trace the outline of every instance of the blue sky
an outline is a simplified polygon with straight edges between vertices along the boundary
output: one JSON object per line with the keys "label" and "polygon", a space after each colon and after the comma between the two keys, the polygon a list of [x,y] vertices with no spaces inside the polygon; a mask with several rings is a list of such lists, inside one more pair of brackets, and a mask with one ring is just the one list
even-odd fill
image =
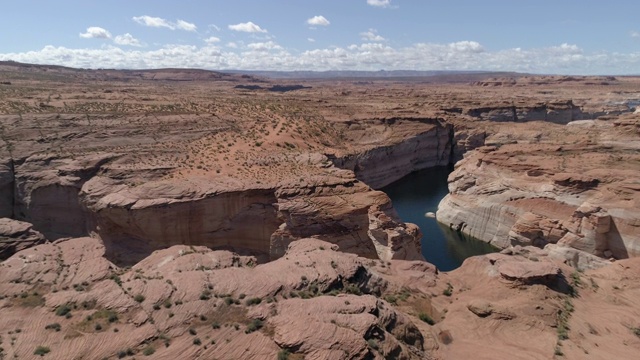
{"label": "blue sky", "polygon": [[640,74],[640,1],[550,0],[527,1],[495,0],[201,0],[169,1],[165,0],[55,1],[20,0],[4,2],[0,27],[0,59],[88,68],[132,68],[191,67],[211,69],[284,70],[490,70],[572,74]]}

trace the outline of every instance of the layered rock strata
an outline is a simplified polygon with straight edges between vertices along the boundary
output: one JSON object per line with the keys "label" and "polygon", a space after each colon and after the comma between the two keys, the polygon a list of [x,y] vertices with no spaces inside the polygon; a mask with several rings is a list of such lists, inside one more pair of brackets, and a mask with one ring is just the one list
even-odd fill
{"label": "layered rock strata", "polygon": [[459,163],[449,178],[449,195],[440,203],[437,215],[439,221],[459,231],[502,248],[514,245],[532,245],[543,247],[548,243],[566,245],[598,256],[624,258],[640,255],[640,186],[631,174],[639,172],[638,164],[640,144],[636,123],[625,125],[602,121],[589,121],[565,126],[541,125],[550,129],[538,131],[536,138],[529,138],[531,125],[518,136],[518,126],[488,138],[487,142],[495,145],[482,147],[469,154]]}

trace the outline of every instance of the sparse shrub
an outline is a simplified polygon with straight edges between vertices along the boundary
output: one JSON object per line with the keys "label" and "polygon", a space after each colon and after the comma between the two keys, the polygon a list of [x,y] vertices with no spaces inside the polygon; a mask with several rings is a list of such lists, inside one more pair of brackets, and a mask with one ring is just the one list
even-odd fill
{"label": "sparse shrub", "polygon": [[143,355],[148,356],[149,356],[155,353],[155,348],[151,346],[147,346],[143,351]]}
{"label": "sparse shrub", "polygon": [[142,303],[145,299],[145,298],[142,294],[138,294],[134,296],[134,300],[139,303]]}
{"label": "sparse shrub", "polygon": [[234,303],[234,299],[230,297],[226,297],[224,301],[226,305],[232,305]]}
{"label": "sparse shrub", "polygon": [[202,342],[201,341],[199,338],[195,338],[194,340],[193,338],[193,344],[198,346],[201,345]]}
{"label": "sparse shrub", "polygon": [[288,360],[289,358],[290,353],[287,349],[283,349],[279,351],[277,357],[278,360]]}
{"label": "sparse shrub", "polygon": [[258,319],[254,319],[248,324],[246,329],[245,332],[247,334],[258,330],[263,327],[263,323],[262,320]]}
{"label": "sparse shrub", "polygon": [[396,296],[392,295],[387,295],[386,297],[385,295],[385,300],[391,304],[396,305],[397,305],[397,300]]}
{"label": "sparse shrub", "polygon": [[96,323],[94,328],[95,328],[96,331],[98,331],[102,330],[102,325],[100,323]]}
{"label": "sparse shrub", "polygon": [[262,299],[258,297],[253,297],[255,298],[250,298],[245,301],[245,303],[247,306],[251,306],[260,304],[262,300]]}
{"label": "sparse shrub", "polygon": [[220,329],[220,324],[218,322],[214,322],[213,324],[212,322],[212,328],[215,329]]}
{"label": "sparse shrub", "polygon": [[435,323],[435,322],[427,313],[421,312],[418,316],[420,320],[430,325],[434,325]]}
{"label": "sparse shrub", "polygon": [[195,328],[189,328],[188,332],[192,335],[194,336],[197,335],[197,332]]}
{"label": "sparse shrub", "polygon": [[43,346],[37,346],[34,352],[34,356],[35,355],[43,356],[47,354],[51,351],[49,347]]}
{"label": "sparse shrub", "polygon": [[58,323],[53,323],[45,326],[45,329],[49,330],[53,330],[57,332],[59,332],[61,329],[61,325]]}
{"label": "sparse shrub", "polygon": [[55,313],[57,316],[65,316],[71,313],[71,307],[67,304],[59,306],[56,310]]}
{"label": "sparse shrub", "polygon": [[447,296],[451,296],[453,292],[453,286],[449,283],[447,283],[447,288],[443,291],[443,295]]}

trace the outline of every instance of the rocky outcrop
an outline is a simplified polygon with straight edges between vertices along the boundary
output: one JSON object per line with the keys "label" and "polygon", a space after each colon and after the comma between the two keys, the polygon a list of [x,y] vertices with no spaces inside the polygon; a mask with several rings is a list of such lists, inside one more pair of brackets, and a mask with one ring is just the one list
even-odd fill
{"label": "rocky outcrop", "polygon": [[341,155],[328,155],[337,168],[352,170],[358,179],[375,189],[381,188],[415,171],[431,167],[448,165],[450,161],[451,151],[453,144],[453,126],[437,119],[422,119],[403,118],[364,122],[353,122],[345,124],[351,137],[350,141],[358,145],[358,152]]}
{"label": "rocky outcrop", "polygon": [[13,215],[14,184],[13,161],[11,158],[0,158],[0,217],[12,217]]}
{"label": "rocky outcrop", "polygon": [[56,358],[90,358],[119,357],[119,352],[144,355],[146,349],[153,348],[156,356],[176,358],[276,358],[279,352],[314,359],[381,359],[385,358],[412,359],[424,358],[424,337],[412,318],[380,298],[388,283],[367,265],[372,261],[339,251],[336,245],[314,239],[303,239],[291,244],[284,257],[267,264],[256,265],[255,259],[225,251],[213,251],[205,247],[178,245],[158,251],[129,269],[120,269],[104,258],[106,250],[98,239],[79,238],[40,246],[24,251],[0,264],[1,307],[13,309],[0,319],[1,328],[22,329],[15,335],[20,339],[3,354],[29,357],[38,342],[48,346]]}
{"label": "rocky outcrop", "polygon": [[478,119],[501,122],[516,122],[539,121],[544,121],[561,124],[566,124],[572,121],[591,118],[588,114],[584,114],[581,108],[573,104],[572,100],[564,101],[560,100],[546,103],[541,103],[534,105],[519,105],[472,108],[466,110],[465,114]]}
{"label": "rocky outcrop", "polygon": [[[306,183],[282,184],[273,187],[242,183],[232,179],[221,179],[216,183],[196,180],[180,183],[163,180],[150,181],[140,186],[132,187],[107,177],[94,177],[82,187],[81,200],[86,209],[92,233],[104,240],[111,261],[128,263],[138,261],[154,250],[180,244],[206,246],[216,249],[232,249],[237,252],[257,256],[261,263],[281,257],[291,241],[312,236],[337,244],[345,251],[372,258],[383,257],[387,258],[421,259],[419,240],[420,234],[416,226],[401,223],[392,207],[391,202],[384,193],[372,190],[357,179],[348,171],[332,168],[324,170],[327,175],[309,178]],[[377,233],[381,237],[386,236],[385,245],[371,240],[369,230],[377,231],[377,225],[370,222],[369,214],[372,207],[394,220],[394,228],[386,228]]]}
{"label": "rocky outcrop", "polygon": [[[557,243],[600,256],[622,258],[640,255],[640,238],[638,228],[640,189],[629,176],[630,172],[639,171],[630,169],[628,164],[637,161],[640,141],[636,134],[617,131],[610,123],[594,123],[607,145],[598,144],[568,145],[568,141],[578,141],[586,136],[594,136],[575,127],[560,127],[556,130],[563,138],[548,135],[539,142],[557,142],[557,146],[534,142],[525,142],[515,134],[517,127],[509,137],[515,142],[479,148],[466,156],[449,177],[449,195],[440,203],[437,215],[439,221],[471,236],[503,248],[513,245],[533,245],[541,247]],[[626,140],[613,143],[606,139],[617,137]]]}
{"label": "rocky outcrop", "polygon": [[390,213],[395,214],[389,205],[386,213],[378,207],[370,207],[368,215],[369,217],[369,225],[368,236],[372,241],[376,249],[378,258],[382,260],[400,259],[407,260],[424,260],[421,254],[421,247],[420,240],[422,237],[420,230],[416,225],[409,223],[402,223],[397,217],[392,217],[388,215]]}
{"label": "rocky outcrop", "polygon": [[32,229],[32,224],[6,218],[0,218],[0,260],[6,259],[15,253],[30,247],[44,243],[46,240],[42,234]]}
{"label": "rocky outcrop", "polygon": [[74,159],[62,157],[53,157],[34,155],[14,164],[15,190],[13,205],[14,218],[29,222],[49,239],[57,239],[63,237],[76,237],[88,235],[87,216],[79,198],[80,191],[85,182],[92,178],[98,171],[102,165],[115,156],[108,153],[81,157]]}

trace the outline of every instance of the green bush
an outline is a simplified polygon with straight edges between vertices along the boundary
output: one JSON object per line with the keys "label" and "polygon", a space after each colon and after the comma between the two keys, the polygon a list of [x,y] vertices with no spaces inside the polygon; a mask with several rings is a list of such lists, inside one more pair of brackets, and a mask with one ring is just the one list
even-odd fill
{"label": "green bush", "polygon": [[139,303],[143,302],[145,299],[145,298],[142,294],[138,294],[134,296],[134,300]]}
{"label": "green bush", "polygon": [[434,325],[435,323],[435,322],[427,313],[421,312],[418,316],[420,320],[430,325]]}
{"label": "green bush", "polygon": [[257,305],[261,303],[262,299],[257,297],[253,297],[255,298],[250,298],[245,301],[245,304],[248,306]]}
{"label": "green bush", "polygon": [[453,292],[453,286],[449,283],[448,282],[447,287],[443,292],[443,295],[447,296],[451,296]]}
{"label": "green bush", "polygon": [[149,356],[155,353],[155,348],[151,346],[149,346],[143,350],[143,355],[148,356]]}
{"label": "green bush", "polygon": [[53,330],[57,332],[59,332],[61,329],[61,325],[58,323],[53,323],[45,326],[45,329],[49,330]]}
{"label": "green bush", "polygon": [[278,360],[288,360],[289,358],[290,353],[287,349],[283,349],[279,351],[277,357]]}
{"label": "green bush", "polygon": [[258,319],[254,319],[248,324],[246,329],[245,332],[247,334],[258,330],[263,327],[263,323],[262,320]]}
{"label": "green bush", "polygon": [[65,316],[71,312],[71,307],[67,304],[60,306],[56,309],[55,314],[58,316]]}
{"label": "green bush", "polygon": [[45,346],[37,346],[34,352],[34,356],[35,355],[43,356],[50,352],[50,348]]}

